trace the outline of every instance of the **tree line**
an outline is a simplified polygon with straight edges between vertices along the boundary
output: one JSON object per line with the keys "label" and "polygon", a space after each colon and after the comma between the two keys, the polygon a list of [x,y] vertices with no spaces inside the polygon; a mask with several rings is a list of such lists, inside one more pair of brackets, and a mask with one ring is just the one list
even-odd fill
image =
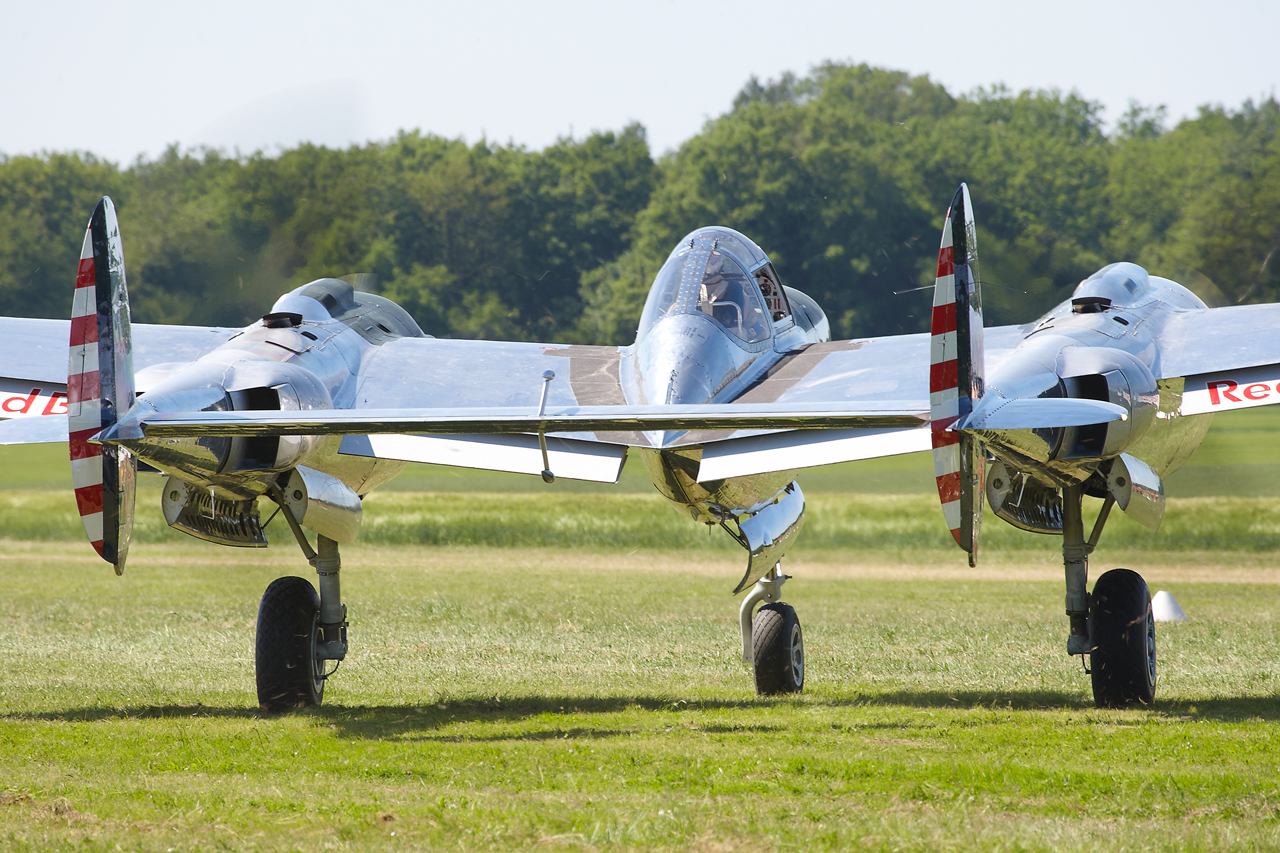
{"label": "tree line", "polygon": [[861,65],[826,64],[803,76],[747,82],[728,110],[674,152],[655,161],[640,125],[560,141],[540,151],[482,141],[473,145],[416,132],[341,150],[305,145],[274,155],[229,156],[217,150],[177,150],[123,167],[83,152],[0,156],[0,312],[18,316],[65,317],[86,220],[100,195],[112,195],[120,216],[135,322],[242,325],[261,315],[280,293],[314,278],[358,274],[361,285],[400,301],[429,334],[605,344],[630,343],[651,280],[679,237],[702,224],[726,224],[752,237],[770,254],[784,282],[816,297],[841,338],[918,331],[928,327],[931,284],[943,211],[960,180],[969,183],[976,212],[981,273],[989,323],[1026,322],[1066,296],[1078,281],[1105,263],[1126,259],[1187,285],[1212,304],[1280,300],[1280,105],[1273,99],[1234,108],[1202,107],[1197,117],[1168,127],[1163,110],[1133,105],[1107,133],[1099,104],[1060,92],[983,89],[957,97],[929,78]]}

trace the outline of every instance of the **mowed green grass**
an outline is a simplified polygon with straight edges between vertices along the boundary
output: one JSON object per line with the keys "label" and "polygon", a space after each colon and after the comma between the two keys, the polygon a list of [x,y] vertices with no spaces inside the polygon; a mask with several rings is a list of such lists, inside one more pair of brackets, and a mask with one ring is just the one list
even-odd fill
{"label": "mowed green grass", "polygon": [[[275,523],[271,551],[223,549],[164,528],[153,478],[140,495],[138,532],[125,577],[117,579],[84,543],[62,483],[61,449],[31,448],[0,454],[0,555],[0,849],[9,850],[610,850],[1248,850],[1280,848],[1280,590],[1276,570],[1280,499],[1224,493],[1220,472],[1199,472],[1205,496],[1173,499],[1164,529],[1154,536],[1120,518],[1107,529],[1093,569],[1126,564],[1176,596],[1193,621],[1159,627],[1161,686],[1153,709],[1097,711],[1078,660],[1066,657],[1059,546],[989,519],[979,568],[971,571],[942,528],[934,497],[912,483],[922,459],[882,460],[802,477],[810,507],[785,594],[805,623],[810,682],[800,698],[757,698],[739,654],[733,586],[744,567],[738,547],[688,522],[631,475],[618,492],[550,487],[440,469],[368,501],[362,544],[345,549],[344,591],[351,609],[352,653],[332,681],[323,708],[265,719],[255,708],[252,661],[257,596],[277,574],[311,574]],[[1280,464],[1269,424],[1220,420],[1214,429],[1260,464]]]}

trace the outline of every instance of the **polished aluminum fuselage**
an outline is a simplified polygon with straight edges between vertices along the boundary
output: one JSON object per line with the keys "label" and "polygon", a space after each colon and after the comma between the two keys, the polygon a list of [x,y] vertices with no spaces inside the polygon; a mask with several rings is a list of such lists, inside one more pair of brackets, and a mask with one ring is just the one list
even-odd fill
{"label": "polished aluminum fuselage", "polygon": [[[790,316],[775,324],[771,339],[754,345],[746,343],[703,314],[676,315],[657,323],[649,335],[623,355],[622,378],[629,403],[640,405],[662,403],[674,405],[733,401],[761,379],[786,353],[822,340],[822,331],[801,329]],[[704,436],[687,433],[654,433],[649,436],[652,446],[636,448],[648,476],[662,495],[685,510],[698,522],[714,523],[752,514],[775,499],[795,478],[792,470],[704,482],[697,481]]]}

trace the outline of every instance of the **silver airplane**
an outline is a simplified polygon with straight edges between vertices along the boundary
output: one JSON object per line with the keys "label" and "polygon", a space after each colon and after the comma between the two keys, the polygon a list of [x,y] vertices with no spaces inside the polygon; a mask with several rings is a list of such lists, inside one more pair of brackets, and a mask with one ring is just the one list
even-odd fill
{"label": "silver airplane", "polygon": [[[273,503],[317,575],[317,587],[301,577],[282,577],[266,587],[258,615],[255,660],[258,699],[268,711],[321,703],[326,682],[349,651],[347,609],[341,595],[339,546],[357,540],[364,497],[414,462],[518,472],[543,477],[616,482],[628,452],[637,454],[659,493],[697,522],[722,528],[746,550],[746,567],[733,592],[749,591],[739,606],[743,657],[761,694],[799,692],[805,683],[804,635],[794,609],[782,601],[782,560],[801,528],[805,502],[794,472],[812,466],[932,449],[943,513],[956,541],[975,560],[984,498],[997,516],[1022,529],[1063,536],[1069,654],[1089,657],[1097,704],[1151,703],[1156,687],[1155,634],[1147,585],[1127,569],[1106,572],[1088,592],[1087,562],[1113,505],[1154,529],[1164,513],[1163,478],[1182,464],[1203,437],[1212,411],[1280,402],[1280,352],[1268,337],[1280,321],[1278,305],[1209,309],[1188,290],[1127,263],[1110,265],[1084,281],[1071,298],[1032,325],[983,329],[974,225],[967,189],[962,184],[945,218],[930,333],[831,342],[827,318],[812,298],[782,283],[767,255],[744,235],[725,227],[698,228],[677,244],[651,286],[633,345],[612,347],[435,339],[393,302],[335,279],[319,279],[283,295],[261,320],[243,329],[130,324],[122,244],[113,204],[104,197],[90,219],[76,280],[70,321],[0,318],[0,418],[0,444],[67,442],[79,512],[94,549],[121,574],[129,551],[137,471],[165,475],[160,507],[168,524],[198,538],[228,546],[266,547],[258,500]],[[1089,538],[1083,534],[1082,497],[1104,498]]]}

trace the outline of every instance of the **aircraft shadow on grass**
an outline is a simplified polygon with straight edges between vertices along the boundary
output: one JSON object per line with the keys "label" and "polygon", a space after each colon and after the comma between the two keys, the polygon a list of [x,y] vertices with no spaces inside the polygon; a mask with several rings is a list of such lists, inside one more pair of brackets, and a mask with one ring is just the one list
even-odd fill
{"label": "aircraft shadow on grass", "polygon": [[[423,705],[344,706],[333,705],[303,709],[297,711],[335,725],[342,736],[363,739],[423,739],[447,741],[536,741],[562,739],[605,739],[632,733],[622,729],[598,729],[578,725],[512,734],[430,736],[428,732],[447,726],[470,723],[516,722],[545,715],[579,716],[585,714],[611,714],[637,708],[656,714],[671,713],[673,721],[689,722],[681,718],[687,711],[748,710],[796,701],[788,698],[759,698],[738,701],[718,700],[687,701],[651,696],[581,697],[523,696],[506,699],[482,699]],[[984,709],[1021,712],[1064,710],[1091,711],[1095,706],[1083,695],[1056,691],[1033,690],[1001,692],[967,691],[897,691],[879,694],[858,694],[822,701],[823,705],[840,708],[873,708]],[[4,721],[104,722],[123,719],[151,719],[210,718],[251,720],[263,716],[259,708],[169,704],[108,708],[81,708],[31,714],[7,714],[0,717]],[[1157,701],[1142,714],[1223,722],[1280,721],[1280,696],[1243,696],[1193,700]],[[785,730],[786,723],[725,723],[699,724],[696,729],[709,734],[768,733]],[[899,728],[899,724],[849,722],[858,728]]]}

